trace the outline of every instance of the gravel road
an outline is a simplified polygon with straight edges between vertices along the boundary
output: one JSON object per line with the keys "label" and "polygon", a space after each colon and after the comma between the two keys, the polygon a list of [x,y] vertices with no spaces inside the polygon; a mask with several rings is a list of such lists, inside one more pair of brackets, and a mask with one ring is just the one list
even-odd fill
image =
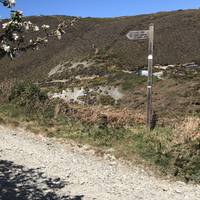
{"label": "gravel road", "polygon": [[37,136],[27,131],[20,129],[14,129],[0,126],[0,200],[41,200],[102,200],[200,200],[200,186],[190,185],[180,182],[174,182],[157,178],[139,167],[129,167],[121,162],[116,160],[111,156],[97,157],[91,149],[71,144],[65,144],[55,140],[38,135]]}

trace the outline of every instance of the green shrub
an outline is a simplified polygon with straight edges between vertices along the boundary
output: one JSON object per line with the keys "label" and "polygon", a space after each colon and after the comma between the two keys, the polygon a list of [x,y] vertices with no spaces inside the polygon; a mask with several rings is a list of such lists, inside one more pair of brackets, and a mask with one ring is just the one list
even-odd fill
{"label": "green shrub", "polygon": [[15,85],[15,86],[11,88],[11,93],[9,97],[9,100],[12,102],[16,103],[21,106],[31,105],[39,101],[39,102],[43,102],[47,100],[48,98],[47,94],[44,92],[42,92],[38,86],[32,83],[28,83],[24,82],[25,83],[19,83]]}
{"label": "green shrub", "polygon": [[40,88],[36,85],[32,83],[27,83],[23,82],[25,83],[19,83],[15,85],[11,88],[11,92],[9,98],[10,103],[16,107],[17,109],[17,107],[24,111],[24,114],[25,112],[27,116],[29,116],[33,117],[33,114],[40,113],[40,112],[43,113],[42,111],[46,108],[47,100],[48,102],[48,97],[46,93],[40,90]]}
{"label": "green shrub", "polygon": [[45,102],[48,98],[47,94],[46,93],[41,91],[39,87],[32,83],[18,83],[20,84],[16,84],[11,90],[11,93],[9,97],[9,101],[14,103],[20,106],[29,106],[29,107],[34,105],[38,102]]}

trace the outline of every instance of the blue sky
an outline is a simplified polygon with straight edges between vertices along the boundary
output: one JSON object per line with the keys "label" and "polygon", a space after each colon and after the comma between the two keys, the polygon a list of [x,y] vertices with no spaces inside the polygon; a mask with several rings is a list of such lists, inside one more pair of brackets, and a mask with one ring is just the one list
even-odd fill
{"label": "blue sky", "polygon": [[[168,11],[182,9],[200,8],[200,0],[17,0],[17,4],[16,8],[24,11],[24,15],[52,15],[57,14],[78,16],[85,17],[89,16],[92,17],[107,17],[124,16],[151,13],[162,11]],[[0,16],[3,18],[8,17],[9,11],[5,8],[1,6],[0,9]]]}

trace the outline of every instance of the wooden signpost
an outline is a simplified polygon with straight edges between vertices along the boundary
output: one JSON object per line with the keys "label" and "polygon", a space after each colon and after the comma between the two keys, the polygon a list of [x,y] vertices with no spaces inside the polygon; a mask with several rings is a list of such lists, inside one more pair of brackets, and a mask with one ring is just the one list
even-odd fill
{"label": "wooden signpost", "polygon": [[153,58],[153,51],[154,33],[154,24],[150,24],[149,30],[144,30],[132,31],[128,32],[127,37],[130,40],[142,40],[149,39],[149,43],[148,58],[148,73],[147,90],[147,118],[146,125],[148,130],[150,131],[152,127],[152,118],[153,114],[152,101],[152,76]]}

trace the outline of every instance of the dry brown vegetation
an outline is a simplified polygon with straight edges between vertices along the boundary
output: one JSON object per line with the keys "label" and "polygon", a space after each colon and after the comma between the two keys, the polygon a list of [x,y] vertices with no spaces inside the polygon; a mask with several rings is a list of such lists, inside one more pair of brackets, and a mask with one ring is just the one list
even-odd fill
{"label": "dry brown vegetation", "polygon": [[126,108],[124,109],[115,109],[111,107],[100,107],[96,106],[90,107],[84,106],[86,107],[80,107],[80,106],[77,108],[75,107],[69,111],[71,116],[82,121],[83,122],[85,122],[93,124],[100,122],[103,117],[109,125],[118,126],[123,126],[130,125],[128,126],[140,125],[144,124],[145,119],[144,115],[143,115],[138,112],[132,112]]}
{"label": "dry brown vegetation", "polygon": [[200,117],[188,116],[181,122],[180,122],[177,124],[176,125],[174,133],[175,133],[174,142],[178,144],[188,142],[195,140],[200,139]]}

